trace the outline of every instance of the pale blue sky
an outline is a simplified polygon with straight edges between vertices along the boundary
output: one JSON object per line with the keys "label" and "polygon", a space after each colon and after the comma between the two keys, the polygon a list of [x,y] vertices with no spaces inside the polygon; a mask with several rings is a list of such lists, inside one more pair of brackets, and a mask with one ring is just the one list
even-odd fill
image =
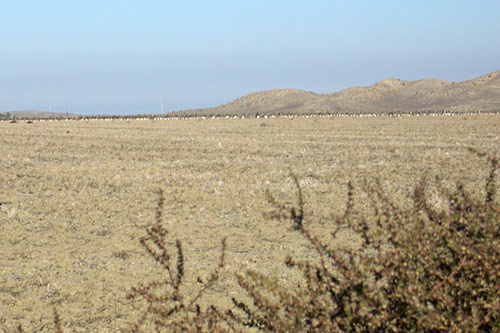
{"label": "pale blue sky", "polygon": [[411,80],[430,77],[456,81],[468,79],[500,69],[500,0],[410,1],[270,1],[147,1],[93,1],[46,1],[0,0],[0,111],[30,109],[47,110],[52,100],[52,111],[85,114],[118,114],[159,113],[160,97],[164,97],[165,111],[212,106],[221,104],[255,91],[278,88],[296,88],[322,93],[335,91],[355,85],[368,85],[389,77]]}

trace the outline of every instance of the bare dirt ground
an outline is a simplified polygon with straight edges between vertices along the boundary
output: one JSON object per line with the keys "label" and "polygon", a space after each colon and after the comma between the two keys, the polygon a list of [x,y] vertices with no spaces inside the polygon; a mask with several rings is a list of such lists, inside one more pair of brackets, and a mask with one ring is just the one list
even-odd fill
{"label": "bare dirt ground", "polygon": [[[488,170],[486,162],[467,151],[467,146],[499,155],[500,139],[500,115],[442,117],[306,118],[128,121],[82,121],[0,124],[0,326],[9,331],[19,321],[27,331],[52,331],[52,307],[59,309],[64,326],[74,331],[112,331],[126,327],[138,317],[142,302],[125,299],[131,286],[160,276],[162,271],[140,246],[139,238],[145,235],[145,227],[153,223],[159,188],[163,189],[166,197],[164,220],[173,241],[178,238],[183,243],[187,281],[184,289],[189,293],[199,288],[196,276],[205,276],[218,261],[222,237],[228,237],[227,264],[223,280],[207,296],[206,301],[228,306],[228,298],[242,294],[235,286],[232,272],[254,267],[283,281],[294,279],[282,263],[287,252],[300,257],[313,255],[308,245],[278,222],[266,220],[262,214],[273,209],[264,196],[268,189],[281,200],[294,202],[296,194],[289,170],[299,177],[306,203],[306,222],[315,234],[326,234],[331,215],[340,213],[345,205],[347,179],[359,185],[363,179],[379,177],[384,188],[396,198],[404,198],[421,177],[439,175],[449,187],[459,178],[467,185],[483,183]],[[356,241],[346,233],[334,242],[349,244]]]}

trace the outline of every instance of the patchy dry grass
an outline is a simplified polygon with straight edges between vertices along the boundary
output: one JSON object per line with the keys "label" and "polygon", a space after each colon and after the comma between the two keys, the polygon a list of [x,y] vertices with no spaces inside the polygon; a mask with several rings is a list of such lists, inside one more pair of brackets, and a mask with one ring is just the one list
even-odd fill
{"label": "patchy dry grass", "polygon": [[[394,198],[403,200],[423,175],[440,176],[445,186],[460,178],[467,188],[482,189],[489,172],[484,160],[469,153],[467,146],[496,154],[500,146],[500,116],[373,118],[248,119],[86,122],[0,123],[0,250],[0,325],[13,328],[19,322],[28,330],[53,330],[52,306],[56,306],[63,326],[79,331],[114,329],[127,326],[139,319],[144,302],[139,299],[126,299],[130,287],[159,278],[163,270],[139,247],[139,241],[155,218],[158,188],[163,189],[165,198],[163,218],[172,238],[182,240],[185,262],[185,293],[192,296],[201,288],[197,276],[208,276],[220,258],[220,240],[227,237],[224,279],[205,294],[206,304],[221,302],[232,297],[245,298],[232,273],[254,269],[292,284],[298,278],[282,266],[289,253],[308,259],[317,254],[307,241],[286,236],[286,226],[277,225],[261,216],[272,207],[266,200],[265,190],[270,190],[279,202],[292,202],[295,185],[289,177],[290,169],[297,175],[304,195],[306,216],[313,222],[308,231],[319,236],[327,229],[332,213],[342,213],[347,196],[345,186],[348,179],[360,184],[362,179],[380,177],[382,188]],[[354,244],[358,241],[351,233],[339,234],[335,241],[340,245]],[[436,194],[432,205],[444,205]]]}

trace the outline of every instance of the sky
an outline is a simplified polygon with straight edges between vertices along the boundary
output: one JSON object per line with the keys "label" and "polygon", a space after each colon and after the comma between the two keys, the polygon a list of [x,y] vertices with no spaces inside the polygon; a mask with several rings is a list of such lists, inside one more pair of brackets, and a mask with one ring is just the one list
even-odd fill
{"label": "sky", "polygon": [[0,0],[0,111],[33,110],[76,113],[86,115],[160,113],[163,97],[163,112],[220,105],[250,93],[270,89],[292,88],[328,94],[352,86],[366,86],[390,77],[408,80],[436,78],[452,81],[471,79],[500,69],[500,0],[486,0],[353,1],[235,0],[132,1],[126,0],[44,1]]}

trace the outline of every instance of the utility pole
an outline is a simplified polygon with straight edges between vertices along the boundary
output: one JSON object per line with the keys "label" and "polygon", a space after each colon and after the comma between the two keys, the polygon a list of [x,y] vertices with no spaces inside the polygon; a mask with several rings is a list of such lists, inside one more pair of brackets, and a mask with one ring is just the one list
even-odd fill
{"label": "utility pole", "polygon": [[49,103],[49,112],[52,112],[52,100],[50,100]]}
{"label": "utility pole", "polygon": [[163,114],[163,96],[161,96],[161,114]]}

